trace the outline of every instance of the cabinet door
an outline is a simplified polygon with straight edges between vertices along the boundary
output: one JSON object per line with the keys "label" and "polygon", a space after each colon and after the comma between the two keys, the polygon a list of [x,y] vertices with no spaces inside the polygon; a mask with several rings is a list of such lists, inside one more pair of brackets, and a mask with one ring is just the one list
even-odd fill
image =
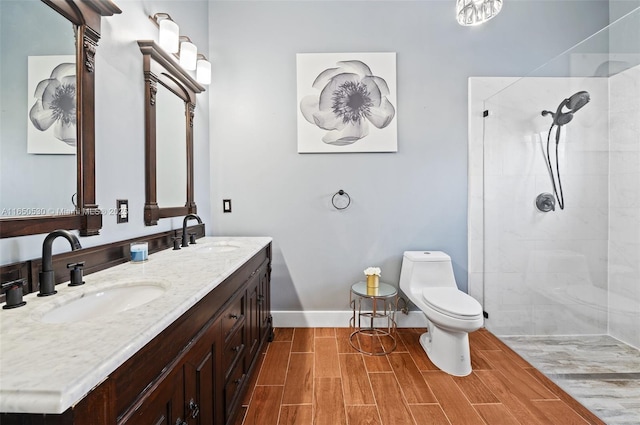
{"label": "cabinet door", "polygon": [[246,331],[247,337],[246,339],[248,348],[247,353],[248,364],[250,364],[256,353],[260,338],[260,316],[259,303],[260,301],[259,286],[260,281],[258,272],[250,278],[247,289],[247,320]]}
{"label": "cabinet door", "polygon": [[173,370],[150,389],[147,394],[125,419],[123,419],[118,425],[136,425],[140,424],[159,425],[186,425],[183,407],[184,394],[182,368],[178,367]]}
{"label": "cabinet door", "polygon": [[221,330],[220,319],[216,321],[204,331],[194,344],[185,358],[184,369],[184,379],[185,385],[184,404],[186,420],[189,425],[211,425],[221,423],[222,412],[219,387],[224,379],[221,363],[219,359],[221,343]]}
{"label": "cabinet door", "polygon": [[256,351],[263,339],[267,337],[266,334],[270,328],[270,292],[269,265],[266,260],[250,279],[247,288],[247,315],[248,319],[247,334],[247,338],[249,350],[247,351],[248,364],[251,364],[257,353]]}
{"label": "cabinet door", "polygon": [[270,272],[268,264],[264,264],[259,271],[258,298],[258,304],[259,338],[261,342],[265,338],[269,337],[271,336],[266,334],[271,332],[271,321],[270,298]]}

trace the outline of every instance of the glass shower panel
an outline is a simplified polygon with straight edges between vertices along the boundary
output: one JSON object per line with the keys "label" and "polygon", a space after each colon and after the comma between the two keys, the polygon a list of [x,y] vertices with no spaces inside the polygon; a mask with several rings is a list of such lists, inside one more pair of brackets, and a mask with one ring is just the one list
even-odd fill
{"label": "glass shower panel", "polygon": [[[626,334],[624,340],[640,345],[640,129],[640,8],[623,18],[528,75],[512,83],[485,100],[483,159],[484,307],[489,314],[486,327],[498,335]],[[541,195],[557,200],[552,211],[544,212],[536,207],[536,198]],[[571,96],[582,91],[588,92],[590,100],[579,109]]]}
{"label": "glass shower panel", "polygon": [[609,67],[610,121],[610,195],[609,256],[609,335],[640,349],[640,8],[611,27],[610,34],[611,53]]}
{"label": "glass shower panel", "polygon": [[[607,224],[608,220],[607,86],[605,78],[528,77],[484,102],[489,114],[485,122],[485,181],[484,185],[485,247],[485,310],[491,314],[486,326],[498,335],[510,335],[604,333],[606,329]],[[562,211],[556,201],[554,210],[543,212],[536,207],[536,198],[540,195],[552,196],[554,192],[545,155],[548,139],[554,167],[556,126],[550,131],[552,117],[540,114],[544,110],[555,110],[559,103],[577,91],[589,91],[592,99],[568,125],[562,126],[558,148],[558,163],[560,178],[555,185],[563,188],[565,207]],[[575,296],[591,293],[591,299],[581,300]]]}

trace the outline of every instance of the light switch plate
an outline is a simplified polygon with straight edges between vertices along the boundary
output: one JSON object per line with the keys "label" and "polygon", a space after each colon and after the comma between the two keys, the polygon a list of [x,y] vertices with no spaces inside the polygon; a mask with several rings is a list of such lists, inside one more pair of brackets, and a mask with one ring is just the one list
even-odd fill
{"label": "light switch plate", "polygon": [[117,205],[116,213],[117,219],[117,223],[128,223],[129,213],[128,200],[127,200],[120,199],[116,201]]}
{"label": "light switch plate", "polygon": [[231,213],[232,211],[231,203],[231,199],[223,199],[223,213]]}

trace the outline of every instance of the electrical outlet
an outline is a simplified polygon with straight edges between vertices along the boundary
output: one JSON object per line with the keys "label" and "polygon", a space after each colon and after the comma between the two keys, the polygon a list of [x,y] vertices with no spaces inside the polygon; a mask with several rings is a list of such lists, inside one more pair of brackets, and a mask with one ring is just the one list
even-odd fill
{"label": "electrical outlet", "polygon": [[117,219],[117,223],[127,223],[128,221],[129,215],[128,200],[123,200],[121,199],[116,201],[117,205],[116,213]]}
{"label": "electrical outlet", "polygon": [[231,213],[232,211],[231,203],[231,199],[223,199],[223,213]]}

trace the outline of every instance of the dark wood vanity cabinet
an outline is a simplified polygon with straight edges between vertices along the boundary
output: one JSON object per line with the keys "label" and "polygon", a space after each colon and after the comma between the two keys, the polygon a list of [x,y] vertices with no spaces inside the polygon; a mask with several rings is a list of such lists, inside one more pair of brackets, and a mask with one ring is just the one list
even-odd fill
{"label": "dark wood vanity cabinet", "polygon": [[44,415],[4,414],[0,417],[1,424],[145,425],[149,424],[186,425],[228,425],[234,421],[251,374],[256,372],[257,359],[262,348],[272,335],[269,293],[270,289],[271,249],[270,243],[161,333],[130,358],[76,405],[60,415]]}
{"label": "dark wood vanity cabinet", "polygon": [[[187,321],[196,320],[208,310],[210,318],[165,370],[161,373],[156,385],[141,393],[136,402],[123,413],[118,421],[118,425],[151,424],[163,424],[166,417],[170,420],[169,425],[229,425],[234,419],[249,381],[248,377],[254,372],[260,348],[269,340],[272,331],[269,299],[270,283],[270,245],[260,252],[192,309],[182,317]],[[132,368],[125,364],[120,369],[125,373]],[[213,310],[214,299],[221,307]],[[193,309],[204,309],[201,313]],[[224,294],[223,299],[217,297]]]}

